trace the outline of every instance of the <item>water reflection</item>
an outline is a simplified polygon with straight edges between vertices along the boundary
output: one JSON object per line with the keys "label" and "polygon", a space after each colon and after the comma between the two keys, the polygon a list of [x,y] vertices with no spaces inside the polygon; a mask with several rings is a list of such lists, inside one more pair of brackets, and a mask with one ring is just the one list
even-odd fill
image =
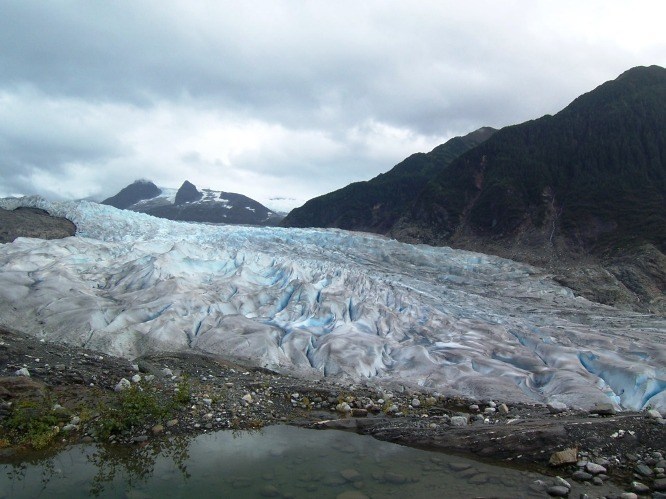
{"label": "water reflection", "polygon": [[[307,430],[288,426],[277,426],[254,432],[220,432],[188,438],[180,437],[149,442],[133,447],[121,447],[88,445],[75,446],[56,455],[33,462],[0,465],[0,497],[121,497],[133,499],[156,497],[240,497],[317,498],[492,497],[547,497],[534,481],[551,479],[536,474],[489,466],[465,459],[403,447],[347,432]],[[618,489],[606,486],[594,488],[594,495],[618,493]],[[574,485],[573,496],[581,492],[590,492],[589,488]]]}

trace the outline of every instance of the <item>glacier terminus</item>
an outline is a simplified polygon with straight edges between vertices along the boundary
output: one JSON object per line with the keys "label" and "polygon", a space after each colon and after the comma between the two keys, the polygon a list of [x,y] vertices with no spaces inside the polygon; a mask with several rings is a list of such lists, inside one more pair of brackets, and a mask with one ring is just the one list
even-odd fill
{"label": "glacier terminus", "polygon": [[63,342],[129,358],[160,351],[198,351],[240,359],[280,372],[419,387],[443,394],[511,402],[560,403],[583,409],[611,401],[618,409],[640,410],[649,407],[666,411],[666,318],[626,311],[589,302],[554,282],[543,271],[514,261],[450,248],[403,244],[381,236],[330,229],[296,229],[196,224],[171,221],[89,202],[50,202],[38,197],[0,199],[0,208],[37,207],[76,223],[77,236],[56,240],[22,238],[0,246],[0,325],[52,341]]}

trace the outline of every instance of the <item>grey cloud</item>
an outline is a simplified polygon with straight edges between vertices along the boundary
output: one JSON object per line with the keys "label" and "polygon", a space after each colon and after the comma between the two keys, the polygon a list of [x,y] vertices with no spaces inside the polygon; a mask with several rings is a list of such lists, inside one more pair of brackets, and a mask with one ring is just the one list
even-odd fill
{"label": "grey cloud", "polygon": [[[498,127],[556,112],[579,94],[637,64],[665,64],[666,43],[660,35],[638,47],[635,39],[625,44],[610,21],[595,14],[608,3],[592,4],[564,0],[555,4],[525,1],[507,3],[481,2],[464,5],[454,1],[338,2],[310,1],[295,6],[292,2],[171,1],[49,2],[0,0],[0,97],[18,99],[31,114],[7,113],[0,99],[0,172],[4,190],[25,187],[31,171],[66,174],[72,164],[82,165],[108,189],[119,187],[138,169],[173,179],[193,175],[210,181],[254,174],[296,182],[318,195],[343,182],[370,177],[393,166],[416,147],[431,148],[440,140],[486,125]],[[160,111],[186,108],[215,115],[218,122],[260,122],[286,130],[285,139],[297,141],[278,145],[258,143],[256,150],[238,155],[234,164],[198,150],[187,139],[202,133],[201,126],[182,126],[178,137],[159,116]],[[401,147],[393,147],[391,136],[376,139],[362,126],[370,121],[413,134]],[[172,155],[151,155],[139,140],[159,141],[162,126],[170,130],[165,141],[183,140],[182,148],[164,144]],[[45,107],[58,103],[62,116],[57,120],[52,108],[42,112],[29,104],[31,91]],[[128,110],[108,119],[103,115],[115,106]],[[609,1],[617,12],[631,12],[624,3]],[[148,139],[138,120],[155,129]],[[82,107],[89,121],[76,122]],[[308,140],[308,133],[328,140]],[[660,53],[662,60],[645,60]],[[360,130],[358,138],[349,130]]]}

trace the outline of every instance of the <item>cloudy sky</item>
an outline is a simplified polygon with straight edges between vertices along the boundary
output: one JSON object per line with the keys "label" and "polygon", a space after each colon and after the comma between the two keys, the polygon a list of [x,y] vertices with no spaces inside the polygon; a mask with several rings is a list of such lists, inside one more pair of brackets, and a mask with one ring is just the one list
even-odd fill
{"label": "cloudy sky", "polygon": [[563,0],[445,1],[245,0],[229,1],[113,0],[60,1],[0,0],[0,196],[38,193],[50,199],[110,196],[137,178],[151,179],[160,186],[178,187],[186,178],[199,187],[244,193],[275,209],[290,209],[308,199],[387,170],[412,152],[428,151],[448,139],[487,125],[500,127],[557,112],[577,96],[637,65],[666,65],[665,5],[663,1]]}

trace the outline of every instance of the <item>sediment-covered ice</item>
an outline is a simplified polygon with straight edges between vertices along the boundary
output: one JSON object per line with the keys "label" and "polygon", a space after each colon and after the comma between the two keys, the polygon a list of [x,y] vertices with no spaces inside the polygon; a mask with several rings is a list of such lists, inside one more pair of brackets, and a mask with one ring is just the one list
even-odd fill
{"label": "sediment-covered ice", "polygon": [[278,370],[418,385],[443,393],[515,401],[555,401],[582,408],[610,400],[622,408],[639,409],[650,406],[666,410],[666,321],[657,317],[621,311],[579,299],[532,267],[505,259],[446,248],[408,245],[377,236],[334,230],[262,228],[179,223],[87,202],[53,203],[36,197],[0,200],[0,207],[36,206],[76,222],[78,236],[59,240],[20,239],[0,246],[0,324],[39,336],[130,357],[161,350],[199,350],[245,359]]}

